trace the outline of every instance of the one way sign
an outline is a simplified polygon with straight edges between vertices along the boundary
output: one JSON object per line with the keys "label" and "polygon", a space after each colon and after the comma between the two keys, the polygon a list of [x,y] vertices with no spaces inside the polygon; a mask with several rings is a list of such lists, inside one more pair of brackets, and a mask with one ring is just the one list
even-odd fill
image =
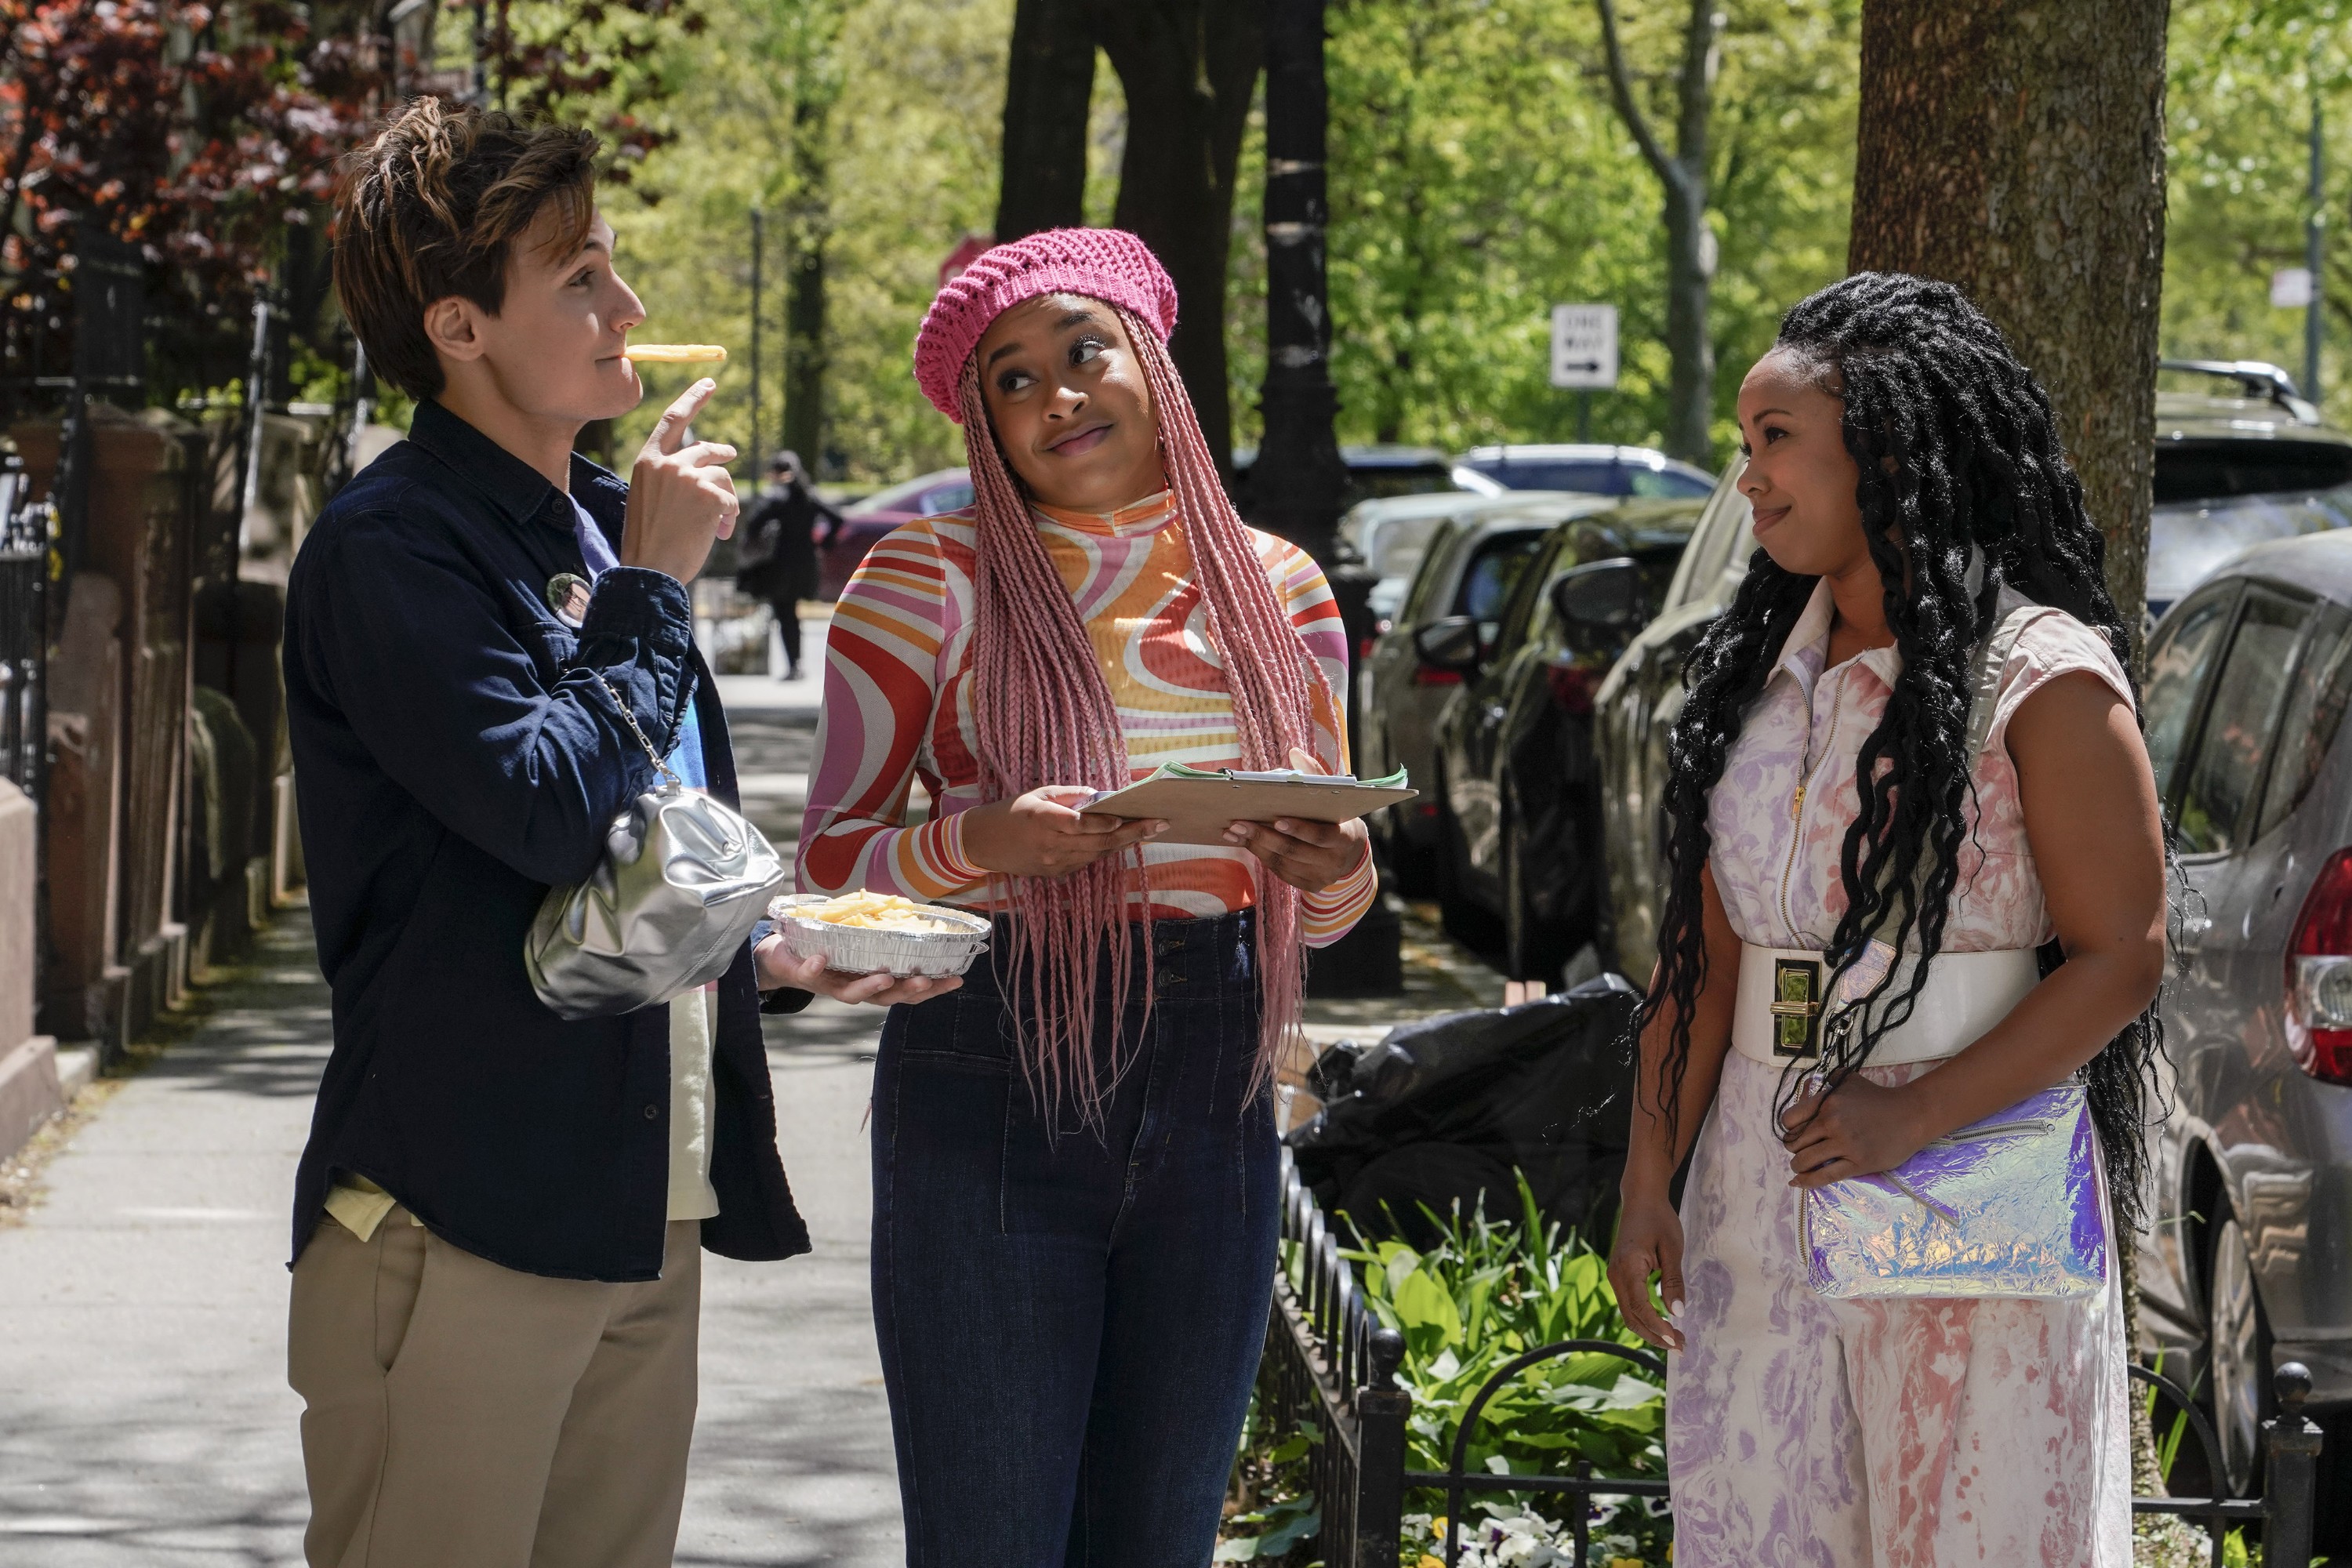
{"label": "one way sign", "polygon": [[1618,315],[1613,304],[1560,304],[1552,308],[1550,384],[1559,388],[1613,390],[1618,377]]}

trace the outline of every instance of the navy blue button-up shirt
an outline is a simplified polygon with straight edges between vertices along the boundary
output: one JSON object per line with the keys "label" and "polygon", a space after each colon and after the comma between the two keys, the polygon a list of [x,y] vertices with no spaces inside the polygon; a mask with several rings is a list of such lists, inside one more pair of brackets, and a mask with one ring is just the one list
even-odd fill
{"label": "navy blue button-up shirt", "polygon": [[[332,991],[334,1041],[296,1182],[293,1252],[299,1257],[341,1172],[373,1179],[445,1240],[493,1262],[531,1274],[617,1281],[658,1278],[667,1227],[669,1092],[667,1007],[568,1023],[538,1002],[523,969],[524,938],[550,886],[583,879],[599,858],[610,822],[656,774],[598,676],[666,752],[692,700],[713,795],[735,804],[735,773],[723,713],[693,644],[688,592],[666,574],[621,566],[604,573],[576,631],[548,603],[551,578],[585,572],[570,500],[541,475],[436,403],[417,407],[410,434],[341,490],[305,539],[289,575],[284,665],[298,803],[320,964]],[[702,1224],[705,1247],[743,1259],[787,1258],[809,1247],[782,1168],[749,945],[720,982],[712,1079],[712,1169],[721,1213]],[[570,489],[612,541],[621,534],[626,485],[585,459],[574,459]]]}

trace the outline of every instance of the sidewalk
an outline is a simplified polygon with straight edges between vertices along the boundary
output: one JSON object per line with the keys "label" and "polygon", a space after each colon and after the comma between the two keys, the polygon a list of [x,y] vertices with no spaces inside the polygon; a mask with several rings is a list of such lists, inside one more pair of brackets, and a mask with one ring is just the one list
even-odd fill
{"label": "sidewalk", "polygon": [[[177,1564],[299,1564],[307,1505],[298,1450],[299,1404],[283,1382],[289,1191],[329,1039],[328,992],[318,975],[307,914],[293,910],[266,937],[253,969],[206,994],[204,1023],[104,1100],[47,1169],[46,1194],[21,1224],[0,1226],[0,1563],[6,1568],[137,1568]],[[820,1001],[797,1017],[767,1021],[785,1163],[815,1240],[813,1257],[753,1266],[706,1256],[700,1410],[677,1563],[883,1567],[904,1560],[890,1439],[868,1305],[866,1110],[880,1013]],[[788,852],[796,844],[814,733],[819,682],[721,677],[750,814]],[[1425,930],[1412,998],[1309,1009],[1328,1030],[1376,1038],[1349,1011],[1406,1015],[1472,1004],[1470,967],[1440,962]]]}
{"label": "sidewalk", "polygon": [[[306,916],[294,910],[267,938],[257,973],[220,990],[209,1022],[121,1089],[48,1168],[47,1194],[24,1225],[0,1230],[0,1563],[10,1568],[133,1568],[178,1563],[299,1564],[306,1508],[298,1446],[299,1403],[284,1384],[286,1197],[326,1049],[327,996],[314,968]],[[820,1002],[796,1020],[771,1020],[770,1039],[787,1163],[816,1243],[814,1256],[765,1266],[706,1257],[701,1409],[677,1562],[683,1564],[888,1564],[903,1561],[888,1430],[867,1306],[865,1111],[879,1014]]]}

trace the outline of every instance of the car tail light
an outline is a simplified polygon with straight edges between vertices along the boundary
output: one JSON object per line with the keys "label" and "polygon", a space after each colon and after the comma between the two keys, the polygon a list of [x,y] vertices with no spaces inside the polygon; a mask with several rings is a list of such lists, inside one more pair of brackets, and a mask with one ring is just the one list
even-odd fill
{"label": "car tail light", "polygon": [[1422,687],[1441,687],[1460,685],[1464,679],[1461,671],[1422,664],[1416,667],[1412,679],[1412,684]]}
{"label": "car tail light", "polygon": [[1552,699],[1566,712],[1575,715],[1590,715],[1593,710],[1595,695],[1607,671],[1563,660],[1551,663],[1546,668]]}
{"label": "car tail light", "polygon": [[1360,663],[1367,662],[1372,658],[1379,634],[1377,629],[1371,634],[1360,637],[1356,651],[1356,658]]}
{"label": "car tail light", "polygon": [[2352,1087],[2352,847],[2336,851],[2323,866],[2302,906],[2285,959],[2288,1039],[2300,1066],[2314,1078]]}

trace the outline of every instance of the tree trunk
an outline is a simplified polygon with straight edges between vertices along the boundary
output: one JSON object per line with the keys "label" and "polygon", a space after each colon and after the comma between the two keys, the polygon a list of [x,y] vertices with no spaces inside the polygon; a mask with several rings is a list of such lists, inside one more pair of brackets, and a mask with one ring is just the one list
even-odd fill
{"label": "tree trunk", "polygon": [[1003,125],[1000,199],[995,220],[995,239],[1004,242],[1045,229],[1082,224],[1088,121],[1097,47],[1086,0],[1018,0],[1013,25]]}
{"label": "tree trunk", "polygon": [[2164,87],[2168,0],[1866,0],[1863,15],[1857,167],[1849,264],[1853,270],[1904,271],[1958,282],[2003,331],[2051,395],[2092,516],[2106,536],[2106,582],[2128,625],[2137,627],[2145,600],[2165,206]]}
{"label": "tree trunk", "polygon": [[796,103],[793,136],[793,187],[785,216],[787,246],[782,445],[799,454],[806,473],[813,479],[823,473],[824,385],[827,367],[825,267],[830,222],[825,134],[830,104],[828,98],[812,97]]}
{"label": "tree trunk", "polygon": [[[2105,533],[2106,584],[2127,626],[2137,628],[2145,603],[2165,205],[2163,115],[2168,0],[1864,0],[1856,174],[1849,268],[1906,272],[1957,282],[2000,328],[2048,391],[2092,516]],[[2201,1561],[2200,1538],[2175,1520],[2138,1523],[2142,1561]],[[2161,1490],[2146,1408],[2132,1399],[2135,1490]],[[2137,1341],[2137,1264],[2128,1231],[2113,1223],[2129,1336]]]}
{"label": "tree trunk", "polygon": [[1671,455],[1711,468],[1711,429],[1716,367],[1708,317],[1717,247],[1706,218],[1710,192],[1709,136],[1713,85],[1719,64],[1717,0],[1690,0],[1683,58],[1676,77],[1675,149],[1669,154],[1653,129],[1633,91],[1633,78],[1619,41],[1613,0],[1597,0],[1612,101],[1662,185],[1668,255],[1667,340],[1671,361],[1665,447]]}
{"label": "tree trunk", "polygon": [[1179,323],[1170,345],[1220,471],[1230,472],[1231,417],[1223,333],[1234,173],[1248,110],[1263,53],[1263,20],[1255,0],[1095,0],[1095,34],[1118,73],[1128,101],[1128,132],[1114,222],[1141,237],[1166,267],[1180,294]]}
{"label": "tree trunk", "polygon": [[1325,258],[1328,98],[1324,60],[1326,0],[1275,0],[1267,30],[1265,229],[1267,251],[1267,364],[1262,396],[1265,437],[1248,484],[1252,521],[1290,540],[1321,561],[1328,561],[1348,477],[1333,432],[1338,398],[1328,373],[1329,327]]}

